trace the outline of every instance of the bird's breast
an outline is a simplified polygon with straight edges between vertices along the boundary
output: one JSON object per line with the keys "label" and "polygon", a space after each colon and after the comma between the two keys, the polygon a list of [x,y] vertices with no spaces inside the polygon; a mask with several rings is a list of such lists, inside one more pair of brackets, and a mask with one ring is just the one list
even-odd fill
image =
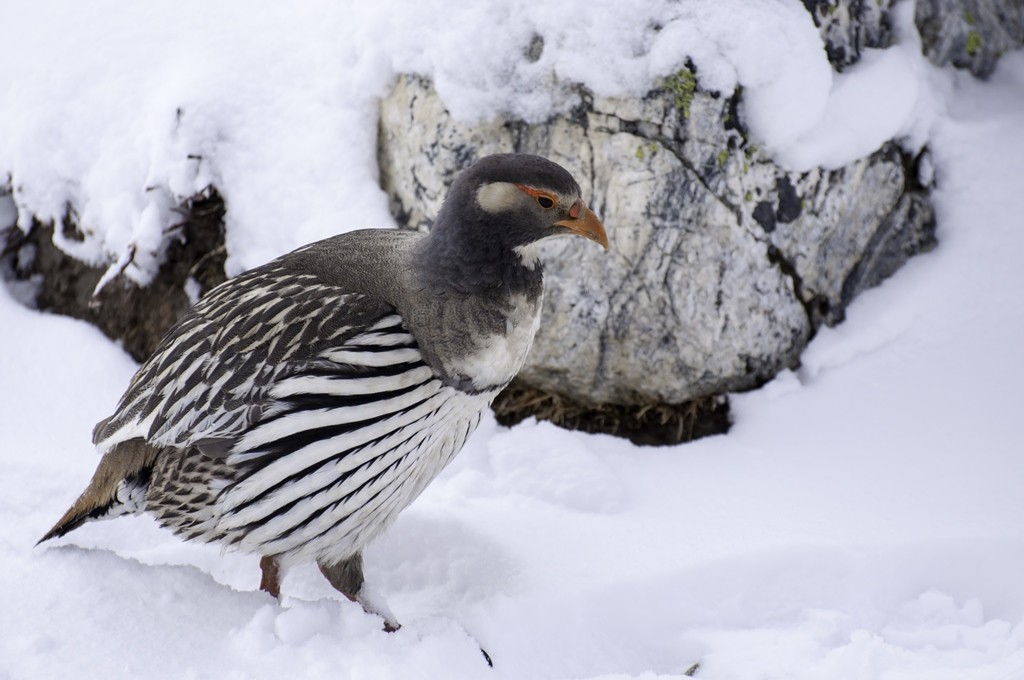
{"label": "bird's breast", "polygon": [[512,295],[511,309],[506,317],[504,332],[484,333],[472,339],[464,353],[445,362],[446,372],[457,379],[460,387],[466,391],[483,391],[499,389],[507,385],[523,366],[539,325],[541,306],[541,295],[531,299],[524,295]]}

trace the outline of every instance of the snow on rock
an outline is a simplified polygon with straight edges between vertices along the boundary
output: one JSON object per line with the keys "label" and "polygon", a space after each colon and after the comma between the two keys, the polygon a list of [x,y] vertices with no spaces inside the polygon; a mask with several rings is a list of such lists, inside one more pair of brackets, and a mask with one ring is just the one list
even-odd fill
{"label": "snow on rock", "polygon": [[805,171],[818,166],[837,168],[875,151],[886,141],[899,136],[914,110],[918,95],[919,81],[912,65],[912,57],[899,47],[883,50],[863,50],[860,62],[836,77],[836,81],[823,114],[806,130],[780,151],[778,158],[786,168]]}
{"label": "snow on rock", "polygon": [[943,100],[937,94],[947,88],[948,76],[931,67],[922,54],[921,39],[914,24],[913,3],[904,3],[891,10],[898,43],[885,49],[862,49],[860,61],[835,76],[825,109],[819,118],[788,145],[777,149],[777,160],[790,170],[807,171],[815,167],[837,168],[874,152],[887,140],[898,139],[915,154],[924,144]]}
{"label": "snow on rock", "polygon": [[213,182],[227,201],[228,272],[234,274],[311,240],[349,228],[390,224],[373,175],[373,84],[363,76],[367,67],[349,41],[327,29],[344,21],[344,10],[329,3],[251,10],[230,3],[127,6],[116,2],[100,2],[84,13],[72,2],[49,0],[38,3],[17,3],[5,11],[4,69],[0,82],[0,177],[10,175],[23,230],[35,219],[60,222],[69,209],[84,235],[81,241],[56,236],[62,249],[91,264],[108,264],[144,284],[161,262],[167,227],[177,221],[169,211]]}
{"label": "snow on rock", "polygon": [[[542,121],[579,103],[578,83],[600,96],[637,97],[690,61],[703,88],[729,96],[741,86],[743,120],[764,149],[789,169],[836,168],[870,154],[894,136],[907,136],[917,106],[921,47],[913,27],[913,4],[896,6],[901,44],[885,50],[863,50],[863,62],[835,77],[811,15],[798,0],[702,0],[606,3],[493,0],[460,8],[455,22],[447,4],[438,1],[359,4],[309,3],[300,8],[243,8],[232,3],[129,7],[105,0],[82,18],[66,0],[16,4],[6,16],[6,68],[0,78],[0,177],[9,175],[22,229],[29,229],[32,219],[58,223],[69,213],[83,234],[73,238],[56,229],[53,238],[62,249],[87,263],[111,267],[102,284],[121,271],[139,283],[148,282],[163,259],[175,208],[213,183],[227,201],[227,272],[232,275],[309,241],[349,229],[393,224],[375,180],[375,103],[399,72],[428,76],[456,119],[487,119],[502,114],[528,121]],[[489,49],[478,49],[484,35]]]}
{"label": "snow on rock", "polygon": [[703,0],[605,3],[492,0],[453,10],[443,2],[348,3],[312,2],[300,8],[240,6],[233,3],[126,6],[104,0],[83,17],[68,0],[13,5],[5,16],[5,68],[0,78],[0,177],[9,175],[23,230],[35,220],[60,222],[69,212],[82,231],[81,240],[54,233],[59,246],[80,259],[146,283],[160,265],[175,207],[213,183],[227,202],[228,273],[232,275],[306,242],[352,228],[391,225],[375,171],[375,100],[400,72],[430,76],[453,116],[480,119],[503,113],[528,121],[543,120],[578,103],[577,83],[602,96],[637,96],[691,60],[704,87],[728,95],[742,85],[746,123],[769,150],[782,152],[821,121],[828,108],[832,72],[812,18],[798,0]]}

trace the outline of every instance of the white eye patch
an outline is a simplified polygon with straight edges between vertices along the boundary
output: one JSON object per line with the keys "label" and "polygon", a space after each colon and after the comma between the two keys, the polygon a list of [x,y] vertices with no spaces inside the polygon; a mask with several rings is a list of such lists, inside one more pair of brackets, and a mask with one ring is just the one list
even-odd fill
{"label": "white eye patch", "polygon": [[488,213],[495,214],[512,210],[522,201],[523,193],[515,184],[506,182],[494,182],[482,185],[477,191],[476,196],[477,202],[482,209]]}

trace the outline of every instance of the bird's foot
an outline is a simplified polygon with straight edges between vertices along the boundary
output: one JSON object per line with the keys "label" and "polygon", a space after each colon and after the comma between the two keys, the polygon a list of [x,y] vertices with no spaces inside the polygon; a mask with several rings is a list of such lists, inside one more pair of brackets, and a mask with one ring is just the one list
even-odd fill
{"label": "bird's foot", "polygon": [[260,585],[260,589],[267,592],[276,599],[280,599],[280,589],[281,569],[280,564],[275,556],[268,555],[261,557],[260,566],[262,574]]}
{"label": "bird's foot", "polygon": [[322,562],[317,562],[321,572],[334,588],[343,594],[350,600],[361,605],[365,612],[382,617],[384,621],[384,631],[393,632],[399,629],[400,625],[383,598],[373,589],[366,586],[363,574],[363,562],[361,553],[357,553],[347,559],[333,564]]}
{"label": "bird's foot", "polygon": [[382,596],[374,589],[368,586],[364,583],[357,594],[353,596],[346,594],[348,598],[361,605],[365,612],[379,616],[384,620],[384,630],[387,632],[394,632],[402,627]]}

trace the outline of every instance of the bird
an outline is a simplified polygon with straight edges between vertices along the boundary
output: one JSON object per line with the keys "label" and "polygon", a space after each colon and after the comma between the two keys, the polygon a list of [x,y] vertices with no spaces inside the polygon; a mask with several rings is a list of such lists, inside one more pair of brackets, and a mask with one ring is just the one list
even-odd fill
{"label": "bird", "polygon": [[167,332],[150,358],[137,370],[112,414],[94,427],[93,442],[102,457],[86,489],[38,543],[64,535],[87,522],[146,512],[185,540],[208,542],[260,556],[261,589],[279,598],[282,574],[296,564],[314,562],[337,592],[383,618],[388,631],[399,627],[394,615],[365,588],[362,553],[367,544],[385,530],[459,452],[493,400],[522,367],[541,320],[544,272],[537,245],[555,236],[578,235],[609,249],[604,226],[582,197],[579,184],[565,168],[541,156],[514,153],[483,156],[455,177],[428,233],[385,228],[350,231],[305,246],[226,281],[206,294]]}

